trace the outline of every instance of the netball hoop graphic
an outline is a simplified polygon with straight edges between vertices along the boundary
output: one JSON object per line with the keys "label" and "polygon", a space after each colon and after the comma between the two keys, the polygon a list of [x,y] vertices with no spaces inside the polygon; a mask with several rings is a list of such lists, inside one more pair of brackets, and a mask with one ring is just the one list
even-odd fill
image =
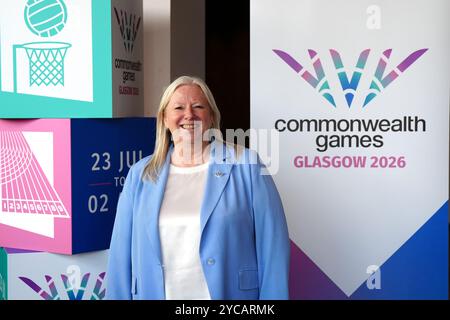
{"label": "netball hoop graphic", "polygon": [[[64,0],[0,0],[0,95],[11,97],[11,105],[0,105],[0,112],[3,116],[14,118],[19,115],[20,119],[27,114],[24,110],[29,110],[35,117],[54,118],[56,112],[60,115],[61,110],[67,110],[66,118],[70,118],[79,112],[84,113],[85,109],[77,102],[95,102],[93,93],[94,89],[94,62],[102,58],[104,52],[112,51],[100,44],[97,59],[93,49],[100,42],[93,40],[94,36],[100,37],[105,34],[106,23],[102,22],[93,26],[94,19],[100,20],[97,16],[103,17],[104,13],[92,10],[101,1],[85,0],[70,1]],[[54,98],[62,100],[45,99],[41,104],[29,104],[27,96],[34,96]],[[109,63],[103,60],[99,68],[108,67]],[[21,101],[16,110],[13,101]],[[92,108],[86,109],[88,113],[97,107],[95,103]]]}
{"label": "netball hoop graphic", "polygon": [[53,238],[54,236],[54,218],[71,218],[59,197],[59,196],[39,163],[37,158],[30,147],[23,133],[15,131],[2,131],[0,134],[0,200],[1,204],[0,215],[0,223],[6,225],[38,234]]}
{"label": "netball hoop graphic", "polygon": [[[64,61],[67,51],[71,44],[63,42],[32,42],[13,46],[13,62],[14,84],[14,92],[17,92],[17,49],[25,49],[29,63],[29,86],[42,86],[40,85],[51,86],[64,85]],[[28,0],[25,7],[24,16],[26,25],[32,33],[42,38],[48,38],[56,35],[63,30],[67,22],[67,9],[63,0]]]}
{"label": "netball hoop graphic", "polygon": [[[39,86],[43,84],[44,86],[55,85],[64,85],[64,59],[67,51],[72,45],[68,43],[58,42],[36,42],[34,43],[28,43],[20,45],[14,45],[14,54],[13,58],[14,68],[14,73],[16,76],[16,50],[22,48],[26,51],[29,61],[29,86],[35,85]],[[14,92],[17,92],[17,78],[15,75],[14,80]]]}

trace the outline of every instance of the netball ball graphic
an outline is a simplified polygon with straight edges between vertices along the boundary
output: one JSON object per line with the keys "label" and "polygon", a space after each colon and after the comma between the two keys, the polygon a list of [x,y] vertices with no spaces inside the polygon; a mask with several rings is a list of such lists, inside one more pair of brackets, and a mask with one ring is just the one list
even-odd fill
{"label": "netball ball graphic", "polygon": [[41,37],[52,37],[59,33],[65,26],[67,19],[67,10],[63,0],[28,0],[24,12],[24,17],[27,27],[35,34]]}

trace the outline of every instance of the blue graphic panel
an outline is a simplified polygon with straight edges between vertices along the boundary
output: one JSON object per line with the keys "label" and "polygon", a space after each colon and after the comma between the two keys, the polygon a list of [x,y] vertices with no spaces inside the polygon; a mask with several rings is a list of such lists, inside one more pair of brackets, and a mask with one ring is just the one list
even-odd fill
{"label": "blue graphic panel", "polygon": [[75,253],[105,249],[109,248],[110,241],[118,198],[130,166],[137,161],[153,152],[156,132],[155,126],[156,122],[154,118],[124,118],[122,119],[73,119],[71,123],[72,149],[72,207],[73,223],[72,230],[73,248],[71,252]]}
{"label": "blue graphic panel", "polygon": [[368,289],[365,282],[359,288],[350,298],[355,299],[448,299],[448,200],[403,246],[381,266],[380,282],[381,284],[381,289]]}

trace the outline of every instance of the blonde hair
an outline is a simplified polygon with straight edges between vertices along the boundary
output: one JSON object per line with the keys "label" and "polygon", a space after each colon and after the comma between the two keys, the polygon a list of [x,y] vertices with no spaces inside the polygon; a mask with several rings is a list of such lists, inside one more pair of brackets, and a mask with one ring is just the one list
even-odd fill
{"label": "blonde hair", "polygon": [[157,114],[156,127],[156,143],[154,152],[151,159],[144,169],[143,176],[144,179],[149,179],[154,182],[156,181],[165,162],[171,141],[171,133],[164,123],[164,113],[174,92],[180,87],[184,85],[196,85],[201,89],[209,104],[212,121],[210,129],[220,129],[220,121],[221,115],[211,91],[203,80],[197,77],[189,76],[181,76],[172,82],[163,93],[159,106]]}

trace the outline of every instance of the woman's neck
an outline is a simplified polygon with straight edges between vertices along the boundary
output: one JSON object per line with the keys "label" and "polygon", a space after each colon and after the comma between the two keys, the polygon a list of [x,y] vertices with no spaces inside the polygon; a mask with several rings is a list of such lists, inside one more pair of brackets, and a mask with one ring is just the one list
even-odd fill
{"label": "woman's neck", "polygon": [[203,142],[203,146],[202,144],[197,145],[193,144],[188,144],[178,143],[174,145],[174,149],[171,158],[171,163],[176,166],[181,167],[190,167],[200,165],[208,161],[209,159],[210,146],[209,142]]}

